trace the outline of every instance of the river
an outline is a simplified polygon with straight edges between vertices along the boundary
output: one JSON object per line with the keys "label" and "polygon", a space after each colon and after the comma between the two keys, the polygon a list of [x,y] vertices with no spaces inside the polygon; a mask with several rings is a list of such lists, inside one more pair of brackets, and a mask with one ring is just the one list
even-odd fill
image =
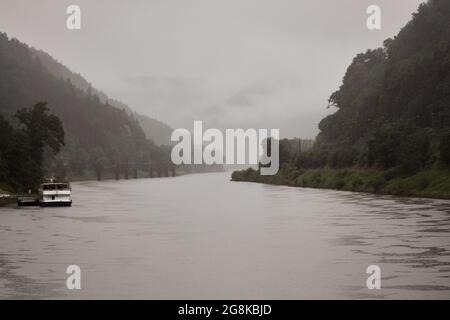
{"label": "river", "polygon": [[[374,298],[391,299],[450,299],[450,201],[401,198],[366,194],[231,182],[229,173],[211,173],[170,178],[72,183],[74,205],[70,208],[26,208],[0,207],[0,298],[79,299],[311,299],[370,299]],[[66,267],[77,264],[81,269],[81,290],[68,290],[66,286]],[[381,290],[369,290],[366,285],[368,265],[378,265],[381,270]]]}

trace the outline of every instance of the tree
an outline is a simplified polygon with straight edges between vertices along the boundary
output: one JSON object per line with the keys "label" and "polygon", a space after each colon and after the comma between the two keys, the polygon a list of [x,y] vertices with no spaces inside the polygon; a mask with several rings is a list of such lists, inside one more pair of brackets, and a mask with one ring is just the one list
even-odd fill
{"label": "tree", "polygon": [[[85,175],[89,166],[87,153],[98,146],[103,149],[110,165],[108,169],[117,168],[119,163],[117,154],[125,158],[119,162],[125,164],[128,156],[130,163],[138,152],[147,152],[148,147],[146,136],[139,123],[128,107],[120,102],[111,100],[104,94],[91,86],[87,80],[80,75],[75,73],[43,51],[38,51],[15,39],[9,39],[6,34],[0,32],[0,113],[9,121],[9,117],[25,106],[31,106],[36,102],[35,96],[44,97],[51,107],[52,112],[59,117],[64,125],[65,137],[65,145],[64,152],[67,156],[63,163],[69,174],[77,176]],[[34,147],[23,153],[34,152],[33,157],[38,162],[44,162],[44,172],[50,162],[55,163],[55,158],[48,162],[45,153],[41,159],[39,149]],[[144,125],[152,127],[151,136],[156,138],[162,132],[158,127],[163,124],[156,121],[151,121]],[[21,130],[20,134],[28,137],[20,138],[21,147],[24,147],[30,135]],[[153,145],[152,153],[157,154],[164,151],[157,145]],[[163,135],[170,137],[171,129],[166,127]],[[24,114],[20,116],[29,122],[30,114]],[[14,130],[14,138],[9,138],[9,142],[13,141],[18,133]],[[54,137],[58,136],[52,132],[49,136]],[[55,166],[50,166],[53,174]],[[55,138],[56,146],[60,143]],[[36,136],[38,142],[43,140]],[[40,143],[33,142],[33,146]],[[15,150],[19,153],[24,150]],[[78,155],[79,150],[84,150]]]}
{"label": "tree", "polygon": [[450,130],[443,134],[440,141],[440,153],[441,159],[446,165],[450,165]]}
{"label": "tree", "polygon": [[89,158],[89,162],[91,167],[95,172],[98,180],[100,181],[102,178],[102,172],[104,168],[104,167],[107,163],[107,159],[103,150],[101,147],[96,147],[90,151]]}
{"label": "tree", "polygon": [[402,174],[412,174],[424,167],[429,157],[430,144],[428,136],[424,130],[415,126],[409,122],[402,121],[397,123],[385,125],[376,132],[373,139],[369,142],[369,164],[381,167],[381,168],[386,169],[397,167]]}
{"label": "tree", "polygon": [[0,182],[6,182],[8,178],[9,174],[9,168],[8,155],[11,149],[11,142],[13,138],[14,130],[8,122],[0,115]]}
{"label": "tree", "polygon": [[338,110],[324,119],[319,124],[320,131],[314,152],[317,160],[321,158],[316,156],[327,152],[331,154],[329,164],[336,167],[355,164],[364,166],[368,164],[385,169],[396,168],[404,174],[414,172],[435,161],[429,147],[441,144],[440,155],[445,164],[449,158],[447,148],[448,143],[445,136],[439,141],[439,133],[448,129],[450,125],[450,31],[447,24],[450,19],[450,0],[430,0],[420,6],[412,21],[405,26],[397,36],[384,42],[384,47],[358,54],[348,68],[339,89],[330,96],[328,104]]}
{"label": "tree", "polygon": [[13,146],[9,154],[11,180],[15,186],[23,189],[34,188],[43,180],[43,172],[42,168],[44,148],[47,146],[55,155],[64,144],[64,130],[60,119],[54,115],[48,113],[49,109],[46,107],[46,103],[41,102],[36,104],[32,109],[22,109],[17,112],[15,117],[19,122],[19,130],[15,131]]}
{"label": "tree", "polygon": [[48,113],[49,110],[46,102],[39,102],[30,109],[22,109],[17,112],[15,116],[19,121],[22,126],[22,130],[27,139],[27,141],[31,159],[36,162],[40,166],[42,166],[43,152],[46,145],[56,154],[64,144],[64,138],[65,134],[61,120],[57,116]]}
{"label": "tree", "polygon": [[70,151],[69,158],[69,165],[71,170],[75,175],[79,177],[83,176],[86,169],[89,158],[89,154],[82,148],[81,147],[75,148],[75,146],[71,152]]}

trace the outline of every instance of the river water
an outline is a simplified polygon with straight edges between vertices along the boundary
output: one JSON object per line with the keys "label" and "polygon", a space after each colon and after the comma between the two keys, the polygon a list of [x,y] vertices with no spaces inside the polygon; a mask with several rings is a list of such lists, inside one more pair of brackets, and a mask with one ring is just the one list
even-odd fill
{"label": "river water", "polygon": [[[400,198],[365,194],[230,182],[230,173],[212,173],[172,178],[73,183],[73,208],[0,208],[0,298],[124,299],[316,299],[321,298],[344,299],[370,299],[374,298],[395,299],[435,298],[450,299],[450,201]],[[68,290],[66,286],[66,267],[77,264],[81,269],[81,290]],[[368,290],[366,268],[375,264],[381,268],[381,290]]]}

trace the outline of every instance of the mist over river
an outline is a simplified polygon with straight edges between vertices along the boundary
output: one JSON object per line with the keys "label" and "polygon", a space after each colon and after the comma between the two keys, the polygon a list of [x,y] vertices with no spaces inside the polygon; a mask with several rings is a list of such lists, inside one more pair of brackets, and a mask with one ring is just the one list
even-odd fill
{"label": "mist over river", "polygon": [[[450,298],[450,201],[400,198],[365,194],[230,182],[230,173],[211,173],[172,178],[73,183],[73,208],[26,208],[0,207],[0,298],[48,298],[79,299],[83,298],[168,299],[246,299],[387,298]],[[81,267],[81,290],[67,290],[66,285],[66,267],[74,264]],[[381,290],[368,290],[366,268],[377,264],[381,269]]]}

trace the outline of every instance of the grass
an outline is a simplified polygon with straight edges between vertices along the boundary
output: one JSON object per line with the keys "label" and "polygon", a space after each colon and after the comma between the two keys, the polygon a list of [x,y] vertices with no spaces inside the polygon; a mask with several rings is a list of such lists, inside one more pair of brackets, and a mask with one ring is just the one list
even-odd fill
{"label": "grass", "polygon": [[435,198],[450,199],[450,170],[438,169],[431,169],[422,171],[408,177],[396,177],[389,171],[361,168],[347,168],[343,169],[321,168],[317,169],[301,170],[291,167],[283,167],[276,176],[261,176],[258,171],[251,169],[233,172],[232,181],[246,181],[297,187],[319,188],[381,194],[386,194],[402,196]]}

